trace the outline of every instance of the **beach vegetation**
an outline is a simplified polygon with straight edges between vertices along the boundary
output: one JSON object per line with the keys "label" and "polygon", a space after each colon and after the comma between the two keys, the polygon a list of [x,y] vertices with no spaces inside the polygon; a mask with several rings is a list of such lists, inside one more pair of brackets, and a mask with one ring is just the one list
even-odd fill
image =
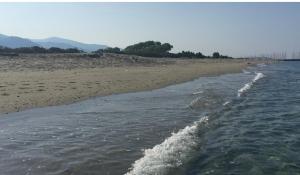
{"label": "beach vegetation", "polygon": [[228,58],[233,58],[225,55],[222,55],[218,52],[214,52],[212,55],[212,58],[223,58],[221,59]]}
{"label": "beach vegetation", "polygon": [[212,56],[214,58],[219,58],[220,56],[219,52],[214,52]]}
{"label": "beach vegetation", "polygon": [[171,44],[167,43],[162,44],[161,42],[151,41],[145,41],[147,42],[142,42],[126,47],[123,51],[123,53],[128,54],[136,55],[140,56],[151,57],[163,57],[168,55],[170,50],[174,47]]}
{"label": "beach vegetation", "polygon": [[41,47],[37,46],[29,47],[11,48],[5,47],[1,47],[0,45],[0,54],[13,54],[30,53],[37,53],[41,54],[48,53],[81,53],[82,51],[76,48],[69,48],[65,49],[54,47],[52,47],[48,49]]}
{"label": "beach vegetation", "polygon": [[[176,53],[170,52],[173,47],[170,43],[163,43],[156,41],[146,41],[135,44],[129,46],[124,49],[117,47],[109,47],[95,51],[93,53],[101,56],[105,53],[122,54],[135,55],[147,57],[159,57],[180,58],[197,59],[210,58],[214,59],[223,58],[233,58],[228,56],[222,55],[218,52],[214,52],[211,56],[207,56],[201,53],[202,52],[183,51]],[[56,47],[47,48],[39,47],[40,46],[26,47],[15,48],[1,47],[0,45],[0,55],[8,55],[26,53],[37,53],[41,54],[46,53],[82,53],[83,51],[76,48],[70,48],[64,49]]]}
{"label": "beach vegetation", "polygon": [[118,47],[108,47],[104,49],[99,49],[93,53],[99,53],[97,54],[101,53],[99,54],[108,53],[122,54],[122,52],[120,48]]}

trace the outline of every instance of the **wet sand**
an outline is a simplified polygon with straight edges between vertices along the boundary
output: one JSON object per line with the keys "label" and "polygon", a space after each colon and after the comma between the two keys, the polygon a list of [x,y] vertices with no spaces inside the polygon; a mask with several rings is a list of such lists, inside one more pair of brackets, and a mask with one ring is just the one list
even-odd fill
{"label": "wet sand", "polygon": [[101,57],[82,55],[29,55],[19,56],[16,58],[0,57],[0,113],[14,112],[35,107],[39,107],[66,104],[86,99],[91,97],[155,89],[178,83],[189,81],[198,77],[220,75],[220,74],[240,72],[249,65],[258,63],[241,60],[202,60],[160,59],[152,59],[140,57],[112,55],[109,54]]}

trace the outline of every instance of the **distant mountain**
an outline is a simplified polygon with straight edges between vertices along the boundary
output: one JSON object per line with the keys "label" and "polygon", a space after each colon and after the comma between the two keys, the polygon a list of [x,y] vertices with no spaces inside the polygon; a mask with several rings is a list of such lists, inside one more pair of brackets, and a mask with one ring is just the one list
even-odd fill
{"label": "distant mountain", "polygon": [[19,37],[13,36],[8,36],[0,34],[0,46],[8,47],[10,48],[27,47],[39,46],[40,45],[36,43],[31,41],[31,40]]}
{"label": "distant mountain", "polygon": [[[47,48],[56,47],[64,49],[71,48],[77,48],[74,46],[69,44],[63,43],[51,42],[37,41],[33,40],[31,41],[36,41],[34,42],[38,44],[42,47]],[[83,48],[82,50],[84,50]]]}
{"label": "distant mountain", "polygon": [[0,39],[3,38],[8,37],[6,35],[0,34]]}
{"label": "distant mountain", "polygon": [[88,44],[75,41],[67,39],[56,37],[52,37],[44,39],[28,39],[15,36],[8,36],[1,34],[0,35],[0,46],[12,48],[25,47],[29,47],[38,46],[48,48],[52,47],[56,47],[65,49],[70,48],[77,48],[84,51],[89,52],[95,51],[99,49],[103,49],[109,46],[97,44]]}
{"label": "distant mountain", "polygon": [[75,41],[67,39],[56,37],[51,37],[49,38],[43,39],[39,39],[31,40],[34,42],[42,46],[43,47],[47,48],[54,47],[65,48],[63,49],[70,48],[76,48],[81,49],[85,51],[92,52],[90,51],[95,51],[99,49],[102,49],[107,47],[106,45],[92,44],[88,44]]}

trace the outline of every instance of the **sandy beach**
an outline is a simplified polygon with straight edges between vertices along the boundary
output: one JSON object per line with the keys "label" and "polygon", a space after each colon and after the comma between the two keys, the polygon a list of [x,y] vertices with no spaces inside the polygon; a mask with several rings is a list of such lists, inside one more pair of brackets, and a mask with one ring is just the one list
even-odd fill
{"label": "sandy beach", "polygon": [[213,76],[222,74],[239,72],[246,67],[258,63],[243,60],[229,59],[224,60],[220,59],[216,60],[200,59],[202,60],[189,59],[147,58],[131,56],[107,54],[101,57],[94,55],[74,55],[62,54],[60,55],[49,54],[45,55],[22,55],[15,57],[0,57],[0,113],[14,112],[35,107],[40,107],[72,103],[92,97],[97,96],[103,96],[113,94],[139,91],[155,89],[191,80],[201,76]]}

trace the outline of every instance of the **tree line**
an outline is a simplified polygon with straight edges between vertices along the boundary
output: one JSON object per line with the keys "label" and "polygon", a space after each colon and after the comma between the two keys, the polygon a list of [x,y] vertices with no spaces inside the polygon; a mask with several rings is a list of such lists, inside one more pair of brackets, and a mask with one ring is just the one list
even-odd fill
{"label": "tree line", "polygon": [[29,53],[79,53],[84,52],[80,50],[76,48],[61,49],[63,48],[52,47],[48,49],[41,47],[37,46],[29,47],[11,48],[5,47],[0,46],[0,53],[3,54],[12,54]]}
{"label": "tree line", "polygon": [[129,46],[124,49],[123,50],[117,47],[111,48],[113,47],[109,47],[104,49],[100,49],[95,52],[98,53],[108,53],[125,54],[142,56],[147,57],[161,57],[182,58],[233,58],[228,56],[222,55],[218,52],[215,52],[210,56],[203,55],[200,51],[196,53],[191,51],[184,51],[177,53],[170,53],[170,52],[173,47],[171,44],[167,43],[162,44],[161,42],[149,41],[145,41],[147,42],[142,42],[135,44]]}
{"label": "tree line", "polygon": [[[135,44],[129,46],[124,49],[121,49],[117,47],[109,47],[104,49],[100,49],[94,52],[94,53],[98,54],[109,53],[122,54],[135,55],[147,57],[160,57],[183,58],[199,58],[197,59],[204,58],[233,58],[228,56],[222,55],[218,52],[215,52],[210,56],[205,55],[200,52],[184,51],[177,53],[172,53],[170,52],[173,47],[170,43],[163,43],[155,41],[145,41],[147,42],[142,42]],[[82,53],[83,51],[76,48],[71,48],[65,49],[54,47],[49,48],[45,48],[37,46],[31,47],[25,47],[15,48],[1,47],[0,45],[0,55],[10,54],[31,53]]]}

